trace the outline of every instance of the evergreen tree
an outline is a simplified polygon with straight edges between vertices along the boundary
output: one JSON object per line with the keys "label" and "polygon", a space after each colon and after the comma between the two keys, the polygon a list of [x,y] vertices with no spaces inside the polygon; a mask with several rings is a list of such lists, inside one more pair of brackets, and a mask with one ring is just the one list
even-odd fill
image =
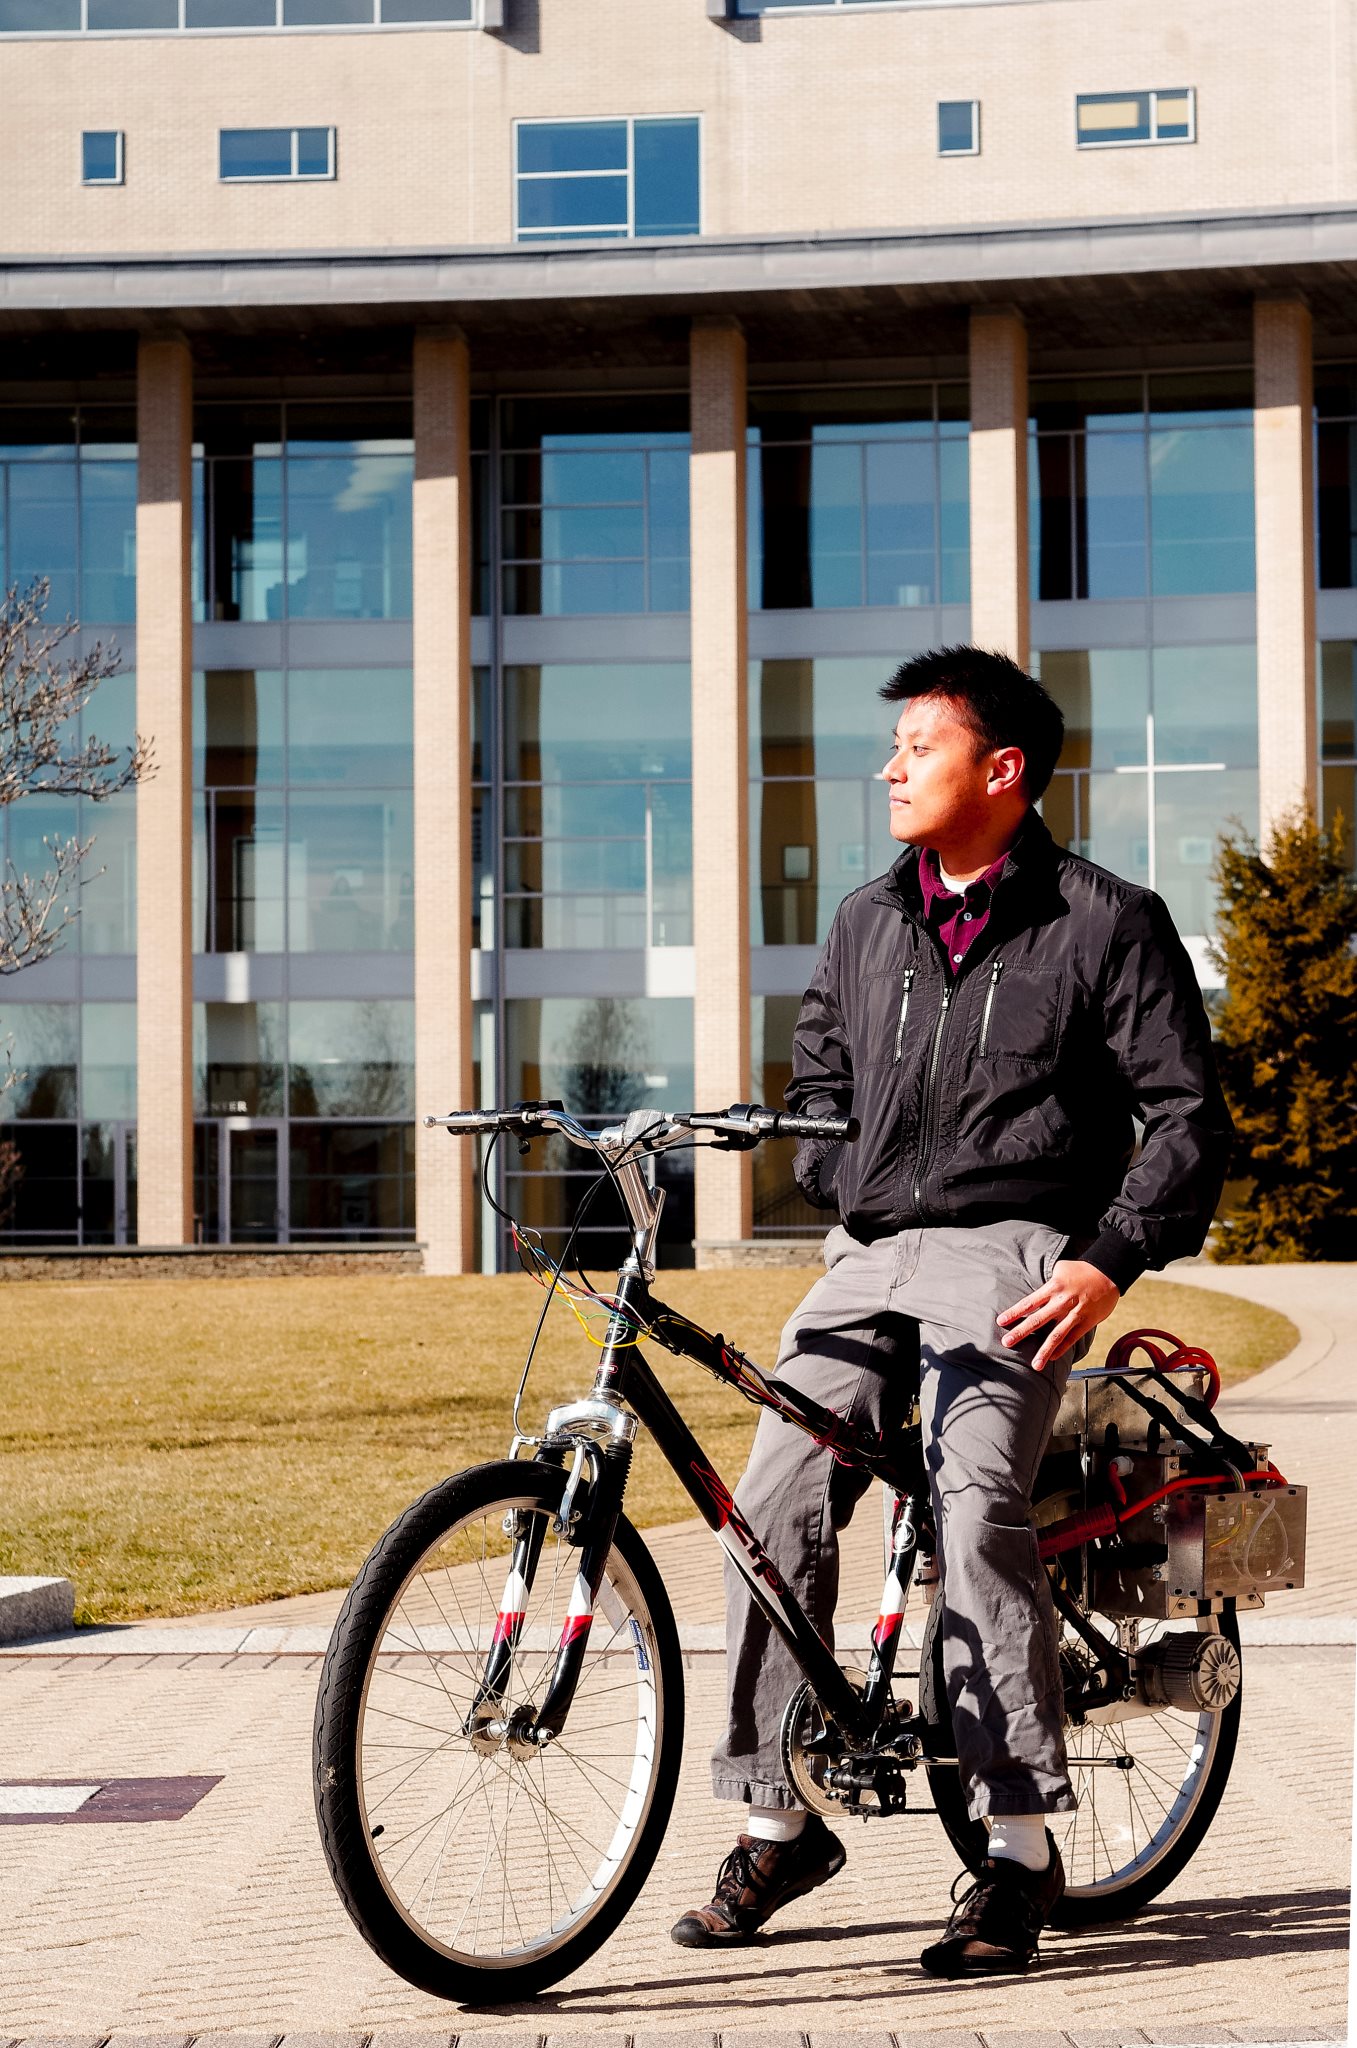
{"label": "evergreen tree", "polygon": [[1251,1186],[1236,1210],[1223,1220],[1214,1257],[1222,1261],[1357,1260],[1357,881],[1343,860],[1343,820],[1323,832],[1311,812],[1302,808],[1277,826],[1265,853],[1245,834],[1223,836],[1214,872],[1220,896],[1213,958],[1224,973],[1228,992],[1215,1024],[1221,1079],[1236,1126],[1235,1173],[1248,1177]]}

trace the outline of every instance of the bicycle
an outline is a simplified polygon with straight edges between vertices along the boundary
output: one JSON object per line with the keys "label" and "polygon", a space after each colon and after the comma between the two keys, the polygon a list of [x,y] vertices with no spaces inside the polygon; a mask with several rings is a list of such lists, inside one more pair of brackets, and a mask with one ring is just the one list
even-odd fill
{"label": "bicycle", "polygon": [[[781,1742],[785,1776],[806,1807],[841,1819],[935,1811],[963,1863],[975,1872],[987,1851],[984,1825],[969,1818],[954,1751],[941,1666],[941,1601],[928,1603],[915,1702],[896,1695],[896,1659],[910,1585],[932,1591],[935,1544],[916,1413],[894,1442],[881,1442],[768,1376],[728,1342],[667,1307],[651,1293],[663,1192],[649,1185],[641,1162],[675,1145],[743,1149],[775,1136],[855,1139],[854,1121],[794,1117],[750,1104],[711,1114],[640,1111],[593,1133],[553,1101],[425,1119],[461,1134],[558,1134],[594,1152],[610,1182],[626,1206],[633,1244],[609,1295],[563,1278],[584,1205],[559,1263],[528,1243],[551,1286],[603,1307],[608,1322],[590,1395],[552,1410],[540,1435],[522,1431],[520,1383],[509,1455],[436,1484],[379,1539],[344,1602],[323,1666],[315,1719],[315,1793],[322,1845],[341,1899],[365,1939],[392,1969],[423,1990],[470,2005],[534,1995],[581,1966],[621,1921],[650,1873],[671,1814],[684,1739],[683,1671],[678,1632],[660,1574],[622,1507],[635,1439],[645,1427],[805,1675],[785,1711]],[[1220,1379],[1208,1355],[1149,1330],[1121,1340],[1105,1366],[1074,1373],[1034,1495],[1040,1544],[1060,1624],[1074,1814],[1050,1816],[1069,1879],[1053,1921],[1069,1929],[1128,1914],[1156,1896],[1183,1868],[1209,1829],[1229,1777],[1243,1698],[1237,1609],[1262,1604],[1262,1589],[1303,1583],[1305,1496],[1268,1462],[1266,1446],[1239,1443],[1210,1412]],[[820,1638],[639,1348],[642,1337],[696,1364],[885,1485],[889,1506],[885,1587],[865,1672],[843,1668]],[[909,1808],[909,1782],[922,1769],[934,1806]]]}

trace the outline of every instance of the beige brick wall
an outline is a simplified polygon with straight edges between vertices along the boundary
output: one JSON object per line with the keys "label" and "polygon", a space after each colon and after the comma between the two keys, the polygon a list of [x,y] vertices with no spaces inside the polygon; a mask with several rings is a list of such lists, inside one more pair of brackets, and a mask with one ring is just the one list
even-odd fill
{"label": "beige brick wall", "polygon": [[[537,41],[464,31],[2,42],[8,118],[0,126],[0,189],[5,192],[7,253],[412,247],[504,242],[512,235],[511,126],[514,117],[695,111],[704,117],[705,228],[714,234],[877,228],[1353,201],[1357,192],[1350,10],[1319,0],[1196,0],[1057,0],[764,17],[753,36],[707,20],[700,0],[539,0]],[[340,172],[334,184],[220,187],[215,172],[220,125],[336,125]],[[1198,90],[1197,143],[1078,152],[1073,139],[1076,92],[1186,85]],[[128,138],[125,188],[82,189],[77,169],[81,128],[121,127]],[[954,96],[981,100],[983,149],[977,158],[936,157],[935,102]]]}
{"label": "beige brick wall", "polygon": [[[695,1107],[710,1111],[746,1097],[750,1067],[748,748],[745,510],[746,352],[743,335],[735,324],[698,322],[693,327],[691,350],[691,582],[693,779],[694,1075]],[[698,1151],[695,1162],[696,1239],[748,1238],[752,1230],[752,1181],[748,1154]]]}
{"label": "beige brick wall", "polygon": [[[413,490],[414,664],[415,1102],[417,1117],[472,1106],[470,733],[470,633],[471,599],[469,358],[465,342],[456,334],[418,336],[414,353],[415,478]],[[426,1246],[425,1271],[451,1275],[473,1270],[474,1144],[416,1122],[416,1232]]]}
{"label": "beige brick wall", "polygon": [[1030,657],[1028,548],[1027,341],[1024,323],[1016,313],[973,315],[970,325],[970,502],[971,640],[978,646],[1004,651],[1025,667]]}
{"label": "beige brick wall", "polygon": [[137,790],[137,1005],[138,1240],[143,1244],[175,1245],[192,1239],[191,846],[190,646],[189,582],[192,373],[189,349],[181,340],[143,342],[138,359],[139,484],[137,518],[137,727],[153,744],[155,771]]}
{"label": "beige brick wall", "polygon": [[1297,301],[1260,300],[1254,308],[1257,620],[1260,828],[1265,841],[1274,823],[1298,804],[1317,802],[1317,760],[1312,325],[1308,308]]}

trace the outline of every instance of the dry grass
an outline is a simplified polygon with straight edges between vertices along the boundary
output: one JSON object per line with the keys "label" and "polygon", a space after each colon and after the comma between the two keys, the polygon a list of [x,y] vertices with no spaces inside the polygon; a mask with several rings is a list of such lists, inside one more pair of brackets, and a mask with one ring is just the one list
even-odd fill
{"label": "dry grass", "polygon": [[[110,1620],[211,1610],[345,1584],[382,1528],[419,1492],[447,1473],[505,1452],[512,1394],[543,1295],[522,1276],[452,1280],[363,1277],[5,1284],[6,1337],[0,1431],[0,1573],[65,1573],[75,1582],[80,1619]],[[1284,1356],[1296,1337],[1287,1319],[1230,1297],[1157,1282],[1142,1282],[1105,1331],[1156,1324],[1208,1345],[1232,1379]],[[815,1276],[796,1271],[664,1274],[659,1292],[675,1306],[770,1365],[782,1322]],[[732,1482],[741,1469],[754,1419],[752,1409],[702,1372],[650,1349],[716,1467]],[[525,1410],[539,1420],[549,1403],[587,1391],[594,1356],[567,1310],[552,1307]],[[628,1510],[643,1525],[677,1519],[690,1510],[674,1478],[648,1445],[640,1448]]]}

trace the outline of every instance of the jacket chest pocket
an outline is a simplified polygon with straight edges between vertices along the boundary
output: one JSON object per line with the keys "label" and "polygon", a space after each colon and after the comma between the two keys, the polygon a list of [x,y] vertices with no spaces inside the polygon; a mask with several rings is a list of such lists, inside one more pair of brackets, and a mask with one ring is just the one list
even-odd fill
{"label": "jacket chest pocket", "polygon": [[888,971],[869,974],[862,978],[858,998],[861,1008],[861,1025],[858,1037],[860,1056],[854,1063],[860,1066],[893,1066],[908,1052],[913,1025],[912,1012],[920,999],[918,959],[906,961]]}
{"label": "jacket chest pocket", "polygon": [[1053,1063],[1058,1049],[1063,1010],[1064,976],[1059,970],[1046,970],[1011,963],[998,956],[985,974],[976,1046],[979,1058],[1001,1058],[1044,1067]]}

